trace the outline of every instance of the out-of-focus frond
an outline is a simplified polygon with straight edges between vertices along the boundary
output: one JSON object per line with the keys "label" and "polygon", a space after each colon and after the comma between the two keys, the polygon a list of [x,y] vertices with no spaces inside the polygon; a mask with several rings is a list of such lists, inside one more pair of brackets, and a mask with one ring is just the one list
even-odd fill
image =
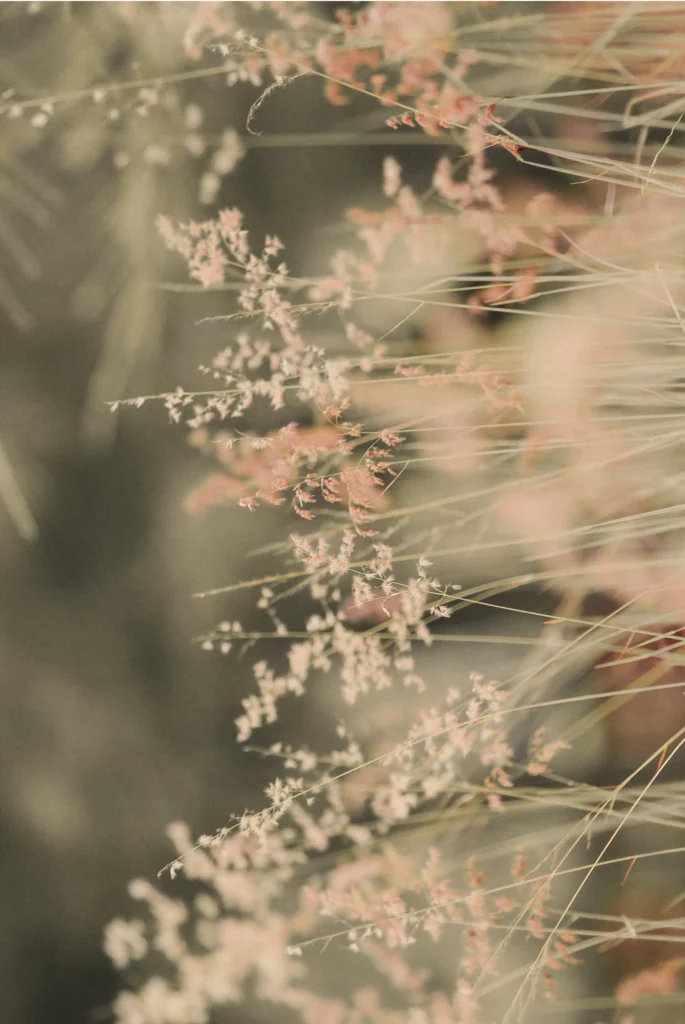
{"label": "out-of-focus frond", "polygon": [[0,496],[21,537],[25,540],[32,541],[38,537],[38,526],[19,485],[11,463],[6,453],[3,445],[0,440]]}
{"label": "out-of-focus frond", "polygon": [[184,45],[189,29],[207,15],[202,4],[97,3],[81,5],[20,5],[2,12],[6,42],[12,55],[0,66],[0,137],[0,250],[7,251],[7,272],[0,274],[0,303],[18,328],[29,329],[34,319],[21,279],[33,281],[41,274],[40,235],[33,229],[30,242],[21,225],[26,218],[39,229],[47,227],[59,192],[42,184],[33,169],[38,153],[53,166],[54,176],[87,176],[91,184],[98,183],[97,215],[82,226],[85,262],[94,268],[86,283],[76,280],[72,307],[90,319],[105,316],[100,356],[96,357],[83,411],[83,441],[105,440],[115,422],[104,402],[120,397],[128,383],[130,370],[153,357],[163,323],[162,294],[152,286],[160,277],[161,248],[155,234],[154,220],[184,177],[183,163],[191,148],[176,144],[184,138],[185,110],[173,84],[165,85],[193,65]]}

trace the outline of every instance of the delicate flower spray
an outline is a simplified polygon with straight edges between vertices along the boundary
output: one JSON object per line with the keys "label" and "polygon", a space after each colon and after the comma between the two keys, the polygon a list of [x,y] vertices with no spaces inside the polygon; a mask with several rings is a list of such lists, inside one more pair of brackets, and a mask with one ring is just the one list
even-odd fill
{"label": "delicate flower spray", "polygon": [[[683,57],[669,38],[683,26],[674,5],[554,4],[513,11],[513,5],[380,2],[326,23],[304,4],[200,5],[187,35],[190,55],[219,54],[232,83],[250,82],[259,89],[243,143],[228,128],[199,188],[207,203],[242,152],[272,92],[314,75],[335,106],[363,98],[379,116],[388,146],[375,208],[348,210],[353,240],[318,278],[293,277],[276,236],[256,244],[240,211],[231,207],[202,222],[157,221],[163,243],[186,261],[191,282],[235,296],[223,318],[229,343],[203,371],[209,385],[162,396],[172,422],[186,424],[191,442],[213,462],[212,473],[186,500],[191,513],[234,502],[256,517],[277,506],[291,530],[269,576],[212,590],[253,594],[265,630],[222,621],[200,638],[204,649],[232,656],[263,636],[288,643],[286,658],[274,665],[261,653],[251,666],[255,684],[236,723],[240,742],[252,744],[292,698],[315,703],[339,721],[334,750],[266,743],[279,768],[261,807],[196,840],[178,823],[168,829],[177,854],[168,871],[195,884],[190,900],[139,879],[129,893],[148,908],[147,920],[115,920],[106,929],[105,948],[118,968],[136,966],[144,981],[117,996],[113,1011],[119,1024],[192,1024],[217,1019],[288,1020],[317,1024],[486,1024],[543,1019],[547,999],[555,1001],[556,1019],[634,1020],[630,1007],[644,999],[677,998],[682,930],[660,905],[641,918],[596,910],[596,882],[683,856],[681,789],[675,774],[685,737],[680,671],[685,599],[682,523],[683,177],[678,165],[683,100],[677,72]],[[506,605],[507,595],[532,586],[556,595],[551,619],[538,613],[531,636],[474,638],[525,646],[496,680],[459,652],[460,614]],[[602,999],[582,1001],[581,957],[649,940],[663,952]],[[575,752],[603,722],[607,755],[621,775],[604,786],[574,778]],[[412,137],[436,154],[425,180],[408,184],[398,149]],[[632,837],[655,824],[669,833],[659,850],[641,849]],[[436,649],[442,647],[460,668],[435,686]],[[257,28],[236,29],[236,6],[248,8]],[[255,409],[275,424],[259,435],[249,428]],[[629,713],[641,705],[645,728]]]}

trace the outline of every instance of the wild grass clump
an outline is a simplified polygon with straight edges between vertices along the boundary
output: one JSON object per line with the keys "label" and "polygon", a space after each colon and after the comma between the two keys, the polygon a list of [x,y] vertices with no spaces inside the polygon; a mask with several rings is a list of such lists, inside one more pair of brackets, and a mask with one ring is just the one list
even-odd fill
{"label": "wild grass clump", "polygon": [[[194,387],[113,402],[115,408],[159,398],[211,469],[186,502],[191,515],[234,504],[283,528],[264,537],[272,571],[251,580],[222,582],[200,596],[244,595],[244,621],[209,621],[202,647],[249,664],[254,684],[236,722],[238,740],[272,759],[278,767],[261,806],[196,839],[179,823],[168,830],[176,852],[167,872],[193,882],[193,897],[181,900],[167,883],[132,882],[130,895],[147,906],[147,918],[109,924],[104,947],[119,969],[135,968],[143,981],[118,996],[113,1009],[120,1024],[195,1024],[244,1006],[251,1019],[303,1021],[307,1024],[507,1022],[542,1019],[548,999],[565,1019],[633,1021],[636,1005],[674,1006],[681,1001],[677,864],[685,847],[680,834],[685,716],[680,688],[685,607],[682,445],[684,188],[681,147],[683,19],[676,5],[378,3],[324,17],[318,4],[193,4],[184,27],[188,65],[145,86],[158,95],[174,84],[181,110],[184,84],[219,75],[256,93],[245,124],[225,124],[198,183],[207,218],[186,219],[171,208],[156,219],[161,243],[188,265],[189,288],[222,293],[226,342]],[[288,265],[288,238],[256,239],[239,208],[210,209],[223,180],[250,147],[267,144],[259,120],[280,89],[297,105],[298,87],[314,77],[331,105],[349,108],[349,129],[338,142],[386,146],[376,199],[347,209],[346,239],[316,276]],[[278,718],[297,703],[336,736],[333,748],[292,742]],[[81,100],[73,91],[48,102],[7,100],[11,116]],[[183,117],[196,150],[204,146],[197,90]],[[523,623],[506,636],[487,630],[498,614]],[[603,965],[604,982],[591,987],[580,964]],[[499,644],[506,653],[493,674],[485,652]],[[591,741],[600,752],[588,771],[582,761]],[[635,892],[646,894],[639,913],[628,912]],[[101,104],[113,103],[114,87],[102,86]],[[612,887],[614,906],[596,895]]]}

